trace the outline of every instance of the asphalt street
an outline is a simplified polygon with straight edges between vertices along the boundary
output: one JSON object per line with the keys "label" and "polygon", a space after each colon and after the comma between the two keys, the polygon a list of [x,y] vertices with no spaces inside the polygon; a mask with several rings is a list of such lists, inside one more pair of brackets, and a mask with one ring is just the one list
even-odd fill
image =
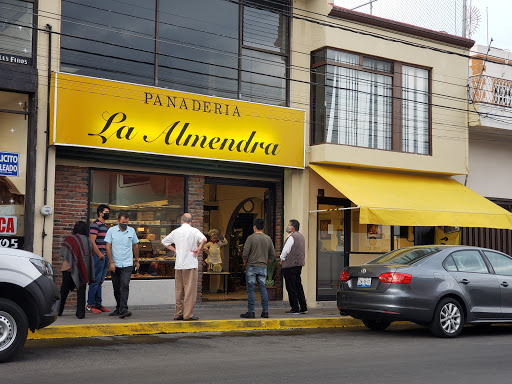
{"label": "asphalt street", "polygon": [[131,336],[100,338],[28,341],[24,352],[16,361],[0,365],[0,381],[7,384],[26,383],[53,384],[74,382],[119,383],[299,383],[440,383],[511,383],[512,326],[494,326],[489,329],[466,327],[461,337],[454,339],[433,338],[426,329],[414,325],[402,324],[392,326],[385,332],[376,332],[360,327],[331,330],[260,331],[232,333]]}

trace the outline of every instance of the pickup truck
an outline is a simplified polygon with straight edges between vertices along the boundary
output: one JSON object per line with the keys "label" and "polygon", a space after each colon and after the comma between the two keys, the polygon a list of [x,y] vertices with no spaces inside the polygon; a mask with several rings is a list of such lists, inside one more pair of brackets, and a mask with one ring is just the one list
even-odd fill
{"label": "pickup truck", "polygon": [[54,282],[53,270],[50,263],[43,258],[33,253],[17,249],[5,248],[0,248],[0,362],[4,362],[12,359],[21,351],[25,343],[29,329],[33,332],[51,324],[57,319],[60,300],[60,294]]}

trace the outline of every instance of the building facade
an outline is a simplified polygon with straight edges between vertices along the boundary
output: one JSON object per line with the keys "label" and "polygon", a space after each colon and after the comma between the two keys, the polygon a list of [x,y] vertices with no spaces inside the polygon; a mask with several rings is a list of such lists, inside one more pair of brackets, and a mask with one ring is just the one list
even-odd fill
{"label": "building facade", "polygon": [[[408,245],[431,243],[459,234],[458,227],[511,227],[512,216],[453,179],[468,172],[467,56],[473,41],[335,7],[326,0],[281,1],[259,0],[128,1],[120,11],[116,1],[92,0],[85,2],[0,0],[2,8],[15,10],[3,20],[9,27],[26,23],[33,36],[20,38],[16,29],[5,28],[0,35],[13,49],[0,54],[10,62],[0,63],[6,103],[0,115],[7,123],[16,118],[26,141],[2,141],[3,164],[26,169],[24,174],[2,176],[3,217],[16,217],[18,231],[1,235],[13,246],[23,234],[24,247],[49,258],[58,273],[60,266],[59,246],[77,220],[94,221],[99,204],[108,204],[113,211],[107,225],[115,225],[118,212],[127,210],[140,242],[142,268],[132,279],[131,305],[157,305],[173,303],[174,256],[162,247],[159,240],[179,225],[180,215],[188,210],[194,217],[193,225],[206,233],[215,228],[229,241],[222,249],[222,270],[210,271],[202,259],[199,268],[198,300],[246,299],[241,252],[255,217],[263,217],[278,252],[282,249],[286,224],[291,219],[299,220],[308,251],[302,278],[309,305],[334,298],[341,270],[345,265],[362,263],[385,252]],[[27,40],[32,44],[32,58],[21,55],[15,44]],[[286,298],[278,271],[276,279],[277,299]],[[113,297],[106,297],[106,305],[113,303]],[[1,137],[14,134],[8,129]]]}
{"label": "building facade", "polygon": [[[512,159],[510,152],[510,147],[512,143],[512,66],[510,62],[512,55],[506,50],[476,45],[473,49],[472,57],[469,63],[469,171],[466,182],[467,186],[501,206],[508,211],[512,211],[512,177],[508,171],[507,165]],[[463,240],[465,244],[484,246],[499,250],[508,254],[512,254],[512,234],[510,230],[483,228],[465,228],[463,232]]]}

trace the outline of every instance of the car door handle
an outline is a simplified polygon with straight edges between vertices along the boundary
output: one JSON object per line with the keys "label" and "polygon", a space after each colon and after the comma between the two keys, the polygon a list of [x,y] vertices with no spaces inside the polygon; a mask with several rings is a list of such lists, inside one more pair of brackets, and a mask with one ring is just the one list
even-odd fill
{"label": "car door handle", "polygon": [[510,285],[506,282],[502,282],[500,285],[504,287],[508,287]]}
{"label": "car door handle", "polygon": [[463,279],[459,282],[466,285],[469,284],[469,280],[465,279]]}

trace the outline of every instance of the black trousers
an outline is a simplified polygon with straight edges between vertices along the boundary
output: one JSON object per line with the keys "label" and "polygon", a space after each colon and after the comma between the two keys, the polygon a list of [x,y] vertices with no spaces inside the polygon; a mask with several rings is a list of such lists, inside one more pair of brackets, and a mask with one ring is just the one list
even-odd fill
{"label": "black trousers", "polygon": [[[60,288],[61,299],[59,311],[59,316],[62,315],[67,297],[68,297],[69,292],[75,290],[76,286],[71,276],[71,272],[67,271],[62,271],[62,284]],[[85,317],[85,307],[86,299],[85,301],[86,291],[86,283],[77,289],[77,301],[76,316],[81,319]]]}
{"label": "black trousers", "polygon": [[116,267],[115,272],[111,273],[112,282],[115,300],[116,300],[116,310],[121,314],[128,310],[129,285],[132,271],[134,267],[130,266],[131,267],[124,267],[122,268]]}
{"label": "black trousers", "polygon": [[307,305],[301,280],[301,274],[302,266],[294,266],[296,267],[282,268],[282,274],[285,280],[286,289],[288,293],[290,306],[293,311],[307,311]]}

